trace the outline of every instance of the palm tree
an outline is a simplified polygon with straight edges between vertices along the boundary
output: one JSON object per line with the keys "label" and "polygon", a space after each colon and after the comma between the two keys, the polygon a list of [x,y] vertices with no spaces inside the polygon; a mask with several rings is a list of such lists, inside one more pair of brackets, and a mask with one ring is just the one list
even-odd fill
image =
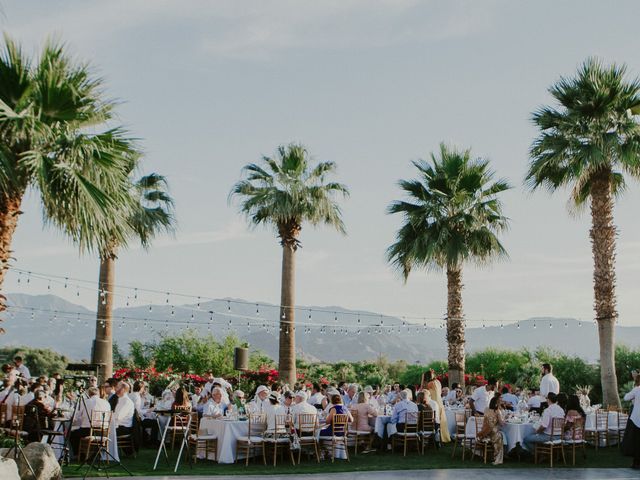
{"label": "palm tree", "polygon": [[614,329],[617,317],[615,289],[615,248],[616,228],[613,222],[614,198],[622,193],[625,187],[625,174],[636,178],[640,177],[640,128],[630,111],[640,103],[640,80],[625,80],[626,67],[614,65],[605,66],[596,59],[588,59],[579,67],[575,77],[562,78],[550,87],[549,91],[559,107],[542,107],[533,113],[533,121],[540,131],[530,150],[531,161],[526,179],[531,188],[545,187],[551,191],[567,185],[572,188],[570,202],[578,210],[590,201],[592,226],[590,233],[594,263],[594,306],[599,335],[601,376],[604,403],[611,405],[620,406],[615,368]]}
{"label": "palm tree", "polygon": [[92,352],[92,362],[104,365],[101,374],[105,378],[112,376],[113,366],[113,350],[112,328],[113,294],[115,283],[115,263],[119,250],[126,247],[129,241],[137,239],[145,249],[149,247],[153,238],[162,232],[170,232],[174,229],[175,221],[172,211],[173,207],[173,200],[168,193],[168,184],[163,176],[152,173],[131,184],[132,208],[127,222],[115,223],[106,238],[91,238],[85,240],[94,245],[99,245],[100,259],[99,282],[99,290],[95,341]]}
{"label": "palm tree", "polygon": [[299,236],[304,222],[313,225],[326,224],[345,234],[340,208],[336,201],[336,195],[348,196],[348,191],[345,185],[325,180],[328,175],[335,172],[337,166],[332,162],[321,162],[312,168],[310,164],[311,158],[306,148],[298,143],[278,147],[277,157],[263,157],[264,168],[256,164],[249,164],[244,167],[246,178],[235,184],[229,196],[241,196],[241,212],[247,215],[253,225],[268,224],[275,228],[283,249],[282,264],[279,351],[279,376],[292,387],[296,381],[295,348],[295,253],[300,246]]}
{"label": "palm tree", "polygon": [[439,157],[432,153],[431,162],[421,161],[412,162],[420,174],[417,180],[400,180],[399,185],[410,199],[406,201],[395,201],[387,208],[390,214],[401,213],[405,220],[397,233],[395,243],[387,249],[388,260],[400,273],[406,283],[411,270],[415,267],[439,270],[446,270],[448,294],[447,305],[447,330],[449,383],[457,382],[464,386],[465,356],[465,330],[462,297],[462,266],[467,261],[484,264],[496,257],[506,256],[506,252],[496,236],[507,227],[508,220],[502,213],[502,204],[497,195],[511,188],[504,180],[493,181],[494,173],[489,167],[489,160],[471,158],[470,150],[460,151],[441,143]]}
{"label": "palm tree", "polygon": [[[80,243],[80,238],[89,231],[100,231],[113,222],[121,220],[122,205],[126,203],[128,194],[124,185],[132,160],[127,154],[132,145],[119,127],[99,132],[100,126],[112,119],[113,103],[103,98],[101,80],[93,77],[87,65],[75,63],[64,51],[62,46],[51,42],[46,43],[37,61],[27,58],[15,42],[5,35],[4,49],[0,52],[0,290],[12,258],[12,241],[21,211],[22,198],[29,187],[41,198],[45,223],[54,225],[80,244],[80,248],[90,250],[91,246]],[[0,303],[0,311],[5,309],[4,303]]]}

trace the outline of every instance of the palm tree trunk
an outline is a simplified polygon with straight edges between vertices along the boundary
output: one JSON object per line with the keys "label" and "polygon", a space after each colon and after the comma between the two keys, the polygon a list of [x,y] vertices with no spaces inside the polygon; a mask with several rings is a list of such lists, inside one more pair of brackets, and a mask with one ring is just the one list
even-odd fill
{"label": "palm tree trunk", "polygon": [[97,309],[96,331],[93,349],[92,359],[92,363],[96,363],[101,365],[99,382],[109,378],[113,375],[113,352],[112,321],[114,297],[111,293],[114,291],[115,275],[115,261],[117,257],[115,252],[105,254],[101,255],[100,261],[99,284],[99,291]]}
{"label": "palm tree trunk", "polygon": [[595,174],[591,188],[591,204],[592,228],[590,232],[594,262],[594,305],[598,329],[600,352],[600,359],[601,381],[603,392],[603,404],[611,406],[620,406],[620,401],[615,366],[615,350],[614,331],[617,318],[615,288],[615,244],[616,230],[613,220],[613,202],[610,182],[611,172],[608,168]]}
{"label": "palm tree trunk", "polygon": [[279,338],[279,374],[280,380],[286,383],[292,388],[296,382],[295,320],[295,255],[298,245],[297,237],[299,233],[299,226],[286,225],[280,228],[281,243],[283,248],[281,282],[280,334]]}
{"label": "palm tree trunk", "polygon": [[[9,267],[13,252],[11,248],[13,236],[17,226],[19,215],[22,213],[20,209],[22,198],[22,194],[11,197],[2,197],[0,200],[0,291],[2,291],[5,275]],[[6,307],[4,295],[0,294],[0,312],[5,311]],[[0,327],[0,333],[5,332]]]}
{"label": "palm tree trunk", "polygon": [[462,281],[462,272],[460,268],[447,267],[447,274],[448,299],[447,306],[447,330],[449,381],[449,386],[455,382],[464,387],[465,359],[465,329],[463,317],[462,290],[463,286]]}

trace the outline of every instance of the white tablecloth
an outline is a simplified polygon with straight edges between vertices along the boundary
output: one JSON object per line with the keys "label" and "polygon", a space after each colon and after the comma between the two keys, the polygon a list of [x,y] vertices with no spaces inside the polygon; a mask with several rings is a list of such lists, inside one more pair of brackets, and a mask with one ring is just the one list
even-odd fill
{"label": "white tablecloth", "polygon": [[[503,432],[504,443],[507,447],[507,452],[511,451],[519,442],[522,448],[524,448],[524,438],[535,431],[534,425],[531,423],[513,424],[508,422],[501,428],[502,434]],[[476,421],[475,417],[470,417],[465,428],[465,433],[468,438],[475,438],[476,432]]]}
{"label": "white tablecloth", "polygon": [[[234,463],[236,454],[236,449],[237,439],[242,436],[247,436],[248,432],[248,421],[235,421],[218,419],[214,419],[210,417],[203,417],[200,422],[199,428],[200,432],[212,435],[216,435],[217,439],[217,459],[218,463]],[[197,456],[204,458],[204,451]]]}
{"label": "white tablecloth", "polygon": [[378,437],[383,438],[386,428],[387,424],[389,424],[391,417],[386,415],[379,415],[376,417],[374,429],[375,433]]}
{"label": "white tablecloth", "polygon": [[456,420],[455,415],[459,412],[464,412],[464,410],[456,410],[448,408],[445,408],[445,414],[447,422],[449,433],[452,440],[455,436],[456,430]]}

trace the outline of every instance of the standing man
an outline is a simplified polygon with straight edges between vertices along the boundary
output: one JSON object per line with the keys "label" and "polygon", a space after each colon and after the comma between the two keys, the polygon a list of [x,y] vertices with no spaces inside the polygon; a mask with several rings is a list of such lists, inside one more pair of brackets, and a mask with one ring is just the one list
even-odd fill
{"label": "standing man", "polygon": [[469,403],[474,414],[484,415],[484,413],[495,393],[498,383],[495,378],[490,378],[485,386],[479,387],[475,389],[472,395],[469,399]]}
{"label": "standing man", "polygon": [[21,376],[23,378],[28,381],[29,381],[31,377],[30,372],[26,365],[23,362],[23,358],[18,355],[14,357],[14,364],[17,371]]}
{"label": "standing man", "polygon": [[544,363],[542,366],[542,377],[540,385],[540,395],[545,398],[547,398],[549,393],[554,393],[556,396],[560,391],[560,385],[558,379],[553,375],[552,370],[552,365],[548,363]]}

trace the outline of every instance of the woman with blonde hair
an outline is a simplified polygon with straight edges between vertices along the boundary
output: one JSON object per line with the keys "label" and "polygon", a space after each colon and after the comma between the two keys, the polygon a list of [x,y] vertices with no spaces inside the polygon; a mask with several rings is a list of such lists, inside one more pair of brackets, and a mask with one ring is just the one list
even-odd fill
{"label": "woman with blonde hair", "polygon": [[[451,440],[443,402],[441,394],[442,388],[440,381],[436,377],[434,370],[432,369],[422,375],[421,388],[425,388],[431,395],[431,399],[435,401],[438,407],[437,414],[440,419],[440,437],[442,443],[449,443]],[[425,386],[425,381],[427,382]]]}

